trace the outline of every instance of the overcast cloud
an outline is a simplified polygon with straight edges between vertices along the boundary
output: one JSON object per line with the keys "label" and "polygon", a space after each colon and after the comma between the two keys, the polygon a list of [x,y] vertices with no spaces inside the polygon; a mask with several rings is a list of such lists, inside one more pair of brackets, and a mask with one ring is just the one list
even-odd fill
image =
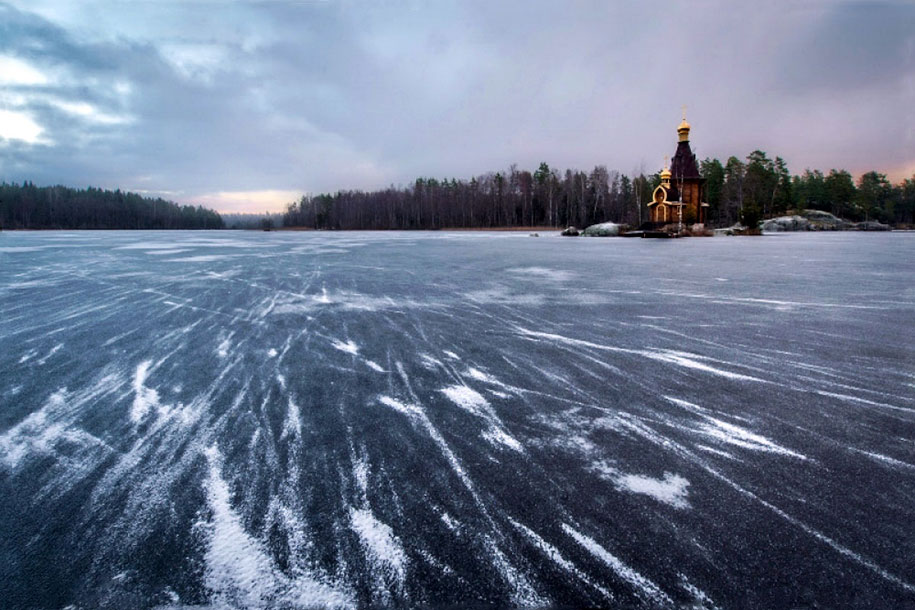
{"label": "overcast cloud", "polygon": [[915,172],[915,2],[689,2],[253,2],[29,2],[0,3],[0,180],[129,189],[210,206],[222,211],[279,209],[302,193],[411,183],[417,176],[467,177],[515,164],[532,169],[543,160],[555,167],[589,169],[600,163],[623,172],[656,171],[675,148],[681,104],[687,104],[694,149],[700,157],[743,157],[756,148],[784,157],[795,174],[807,167],[886,171],[894,181]]}

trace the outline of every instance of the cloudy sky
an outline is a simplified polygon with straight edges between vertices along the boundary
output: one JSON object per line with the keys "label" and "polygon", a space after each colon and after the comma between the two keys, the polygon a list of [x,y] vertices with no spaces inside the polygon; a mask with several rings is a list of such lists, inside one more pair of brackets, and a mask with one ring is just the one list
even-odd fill
{"label": "cloudy sky", "polygon": [[532,169],[545,160],[553,167],[590,169],[599,163],[623,172],[656,171],[674,150],[681,106],[686,104],[694,151],[701,157],[745,156],[755,148],[785,158],[794,174],[809,168],[886,171],[894,182],[915,173],[915,2],[843,2],[804,0],[790,2],[442,1],[325,2],[105,1],[17,0],[0,4],[0,180],[128,189],[230,211],[278,210],[303,193],[409,184],[418,176],[466,177],[517,165]]}

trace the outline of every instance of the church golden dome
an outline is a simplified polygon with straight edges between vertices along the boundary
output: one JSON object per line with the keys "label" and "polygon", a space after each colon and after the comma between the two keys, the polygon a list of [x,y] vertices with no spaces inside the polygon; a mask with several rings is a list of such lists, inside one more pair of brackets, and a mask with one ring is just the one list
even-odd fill
{"label": "church golden dome", "polygon": [[679,141],[688,141],[689,137],[690,125],[686,119],[686,107],[685,104],[682,108],[682,120],[677,129],[679,137]]}
{"label": "church golden dome", "polygon": [[671,172],[669,168],[665,167],[661,172],[660,174],[660,178],[664,181],[669,180],[671,176]]}
{"label": "church golden dome", "polygon": [[691,127],[684,117],[683,119],[677,128],[677,132],[679,136],[680,141],[688,141],[689,132]]}

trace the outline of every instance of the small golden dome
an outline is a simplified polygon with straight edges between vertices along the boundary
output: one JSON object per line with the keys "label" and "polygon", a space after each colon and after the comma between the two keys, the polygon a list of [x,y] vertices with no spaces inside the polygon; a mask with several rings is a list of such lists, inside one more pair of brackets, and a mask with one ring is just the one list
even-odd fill
{"label": "small golden dome", "polygon": [[671,176],[671,172],[670,172],[669,168],[665,167],[661,172],[659,177],[663,180],[669,180]]}

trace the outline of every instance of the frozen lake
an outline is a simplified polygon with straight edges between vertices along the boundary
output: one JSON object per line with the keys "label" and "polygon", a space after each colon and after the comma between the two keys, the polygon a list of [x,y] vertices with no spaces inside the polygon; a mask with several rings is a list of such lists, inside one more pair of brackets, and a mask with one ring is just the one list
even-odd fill
{"label": "frozen lake", "polygon": [[915,593],[915,234],[790,234],[765,237],[665,240],[563,238],[510,233],[6,232],[0,236],[0,593],[3,608],[131,608],[195,606],[270,608],[446,605],[776,608],[799,607],[913,607]]}

